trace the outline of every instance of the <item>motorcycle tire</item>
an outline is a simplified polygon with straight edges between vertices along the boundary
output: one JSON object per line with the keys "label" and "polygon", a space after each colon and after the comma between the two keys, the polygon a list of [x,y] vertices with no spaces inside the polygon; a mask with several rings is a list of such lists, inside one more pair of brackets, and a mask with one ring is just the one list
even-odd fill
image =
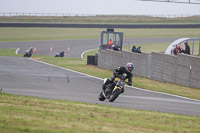
{"label": "motorcycle tire", "polygon": [[25,53],[23,57],[27,57],[29,56]]}
{"label": "motorcycle tire", "polygon": [[102,90],[101,93],[100,93],[98,98],[100,101],[104,101],[106,98],[104,96]]}
{"label": "motorcycle tire", "polygon": [[109,102],[112,102],[120,95],[121,91],[122,90],[117,89],[113,92],[111,93],[113,93],[109,99]]}
{"label": "motorcycle tire", "polygon": [[29,54],[28,57],[31,57],[32,55],[33,54]]}

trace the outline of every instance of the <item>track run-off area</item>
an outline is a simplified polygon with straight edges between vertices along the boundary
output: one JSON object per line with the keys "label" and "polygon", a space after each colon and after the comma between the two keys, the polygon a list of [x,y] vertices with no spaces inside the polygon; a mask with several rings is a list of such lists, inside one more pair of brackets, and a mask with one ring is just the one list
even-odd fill
{"label": "track run-off area", "polygon": [[[10,57],[0,56],[0,86],[3,92],[14,94],[37,97],[53,99],[58,99],[91,103],[94,104],[101,104],[125,108],[154,111],[171,113],[189,115],[200,116],[200,101],[183,97],[151,91],[133,87],[125,86],[125,92],[118,97],[115,102],[111,103],[107,101],[102,102],[98,100],[98,96],[101,90],[101,86],[104,80],[102,79],[78,72],[46,63],[36,60],[30,58],[16,57]],[[50,41],[28,42],[12,42],[0,43],[0,48],[11,48],[15,49],[19,48],[18,53],[23,54],[27,48],[32,47],[32,46],[37,48],[36,54],[41,55],[45,55],[54,56],[56,52],[61,50],[65,51],[70,47],[70,52],[65,56],[70,57],[81,57],[81,54],[86,50],[98,48],[98,39],[84,39],[80,40],[72,40]],[[146,42],[150,43],[148,38],[128,38],[124,41],[128,41],[132,44],[137,42],[145,43]],[[154,42],[171,42],[177,38],[156,38],[154,39],[150,39]],[[50,52],[48,48],[53,47],[54,52]]]}

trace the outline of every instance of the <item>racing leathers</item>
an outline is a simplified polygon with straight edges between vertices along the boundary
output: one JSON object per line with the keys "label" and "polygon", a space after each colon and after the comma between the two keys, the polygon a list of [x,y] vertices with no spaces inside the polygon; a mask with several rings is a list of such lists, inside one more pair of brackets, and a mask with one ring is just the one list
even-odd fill
{"label": "racing leathers", "polygon": [[[108,78],[104,84],[103,83],[102,89],[105,90],[106,86],[107,85],[111,83],[113,83],[114,79],[118,77],[119,77],[125,73],[127,74],[126,78],[124,80],[128,79],[128,80],[127,84],[131,86],[132,86],[132,76],[133,76],[131,72],[127,71],[128,70],[124,67],[122,66],[117,69],[114,69],[113,71],[113,75],[109,80]],[[124,91],[124,89],[123,89],[121,93],[125,92]]]}

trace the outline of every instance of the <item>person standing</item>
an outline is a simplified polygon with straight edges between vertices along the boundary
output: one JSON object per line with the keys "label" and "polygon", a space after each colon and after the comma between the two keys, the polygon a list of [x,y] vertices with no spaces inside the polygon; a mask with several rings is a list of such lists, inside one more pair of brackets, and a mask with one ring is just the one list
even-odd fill
{"label": "person standing", "polygon": [[107,49],[111,49],[113,45],[113,43],[111,39],[108,41],[108,43],[106,47]]}
{"label": "person standing", "polygon": [[174,55],[177,55],[179,53],[178,46],[177,44],[175,49],[174,47],[174,52],[173,50]]}
{"label": "person standing", "polygon": [[183,43],[185,44],[185,49],[184,54],[186,54],[190,55],[190,47],[187,42]]}
{"label": "person standing", "polygon": [[109,45],[113,45],[113,43],[111,39],[110,39],[108,43]]}

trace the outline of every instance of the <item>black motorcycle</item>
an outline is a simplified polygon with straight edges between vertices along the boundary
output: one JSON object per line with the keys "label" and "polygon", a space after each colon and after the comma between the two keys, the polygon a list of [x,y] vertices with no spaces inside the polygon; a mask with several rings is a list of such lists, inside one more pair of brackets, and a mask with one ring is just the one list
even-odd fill
{"label": "black motorcycle", "polygon": [[55,53],[57,54],[53,57],[64,57],[65,54],[63,50],[62,52]]}
{"label": "black motorcycle", "polygon": [[[126,82],[125,79],[127,75],[125,72],[124,74],[115,78],[113,83],[111,83],[105,86],[105,90],[102,90],[101,93],[100,93],[98,98],[100,101],[104,101],[106,99],[110,100],[109,101],[109,102],[113,102],[121,93],[124,88]],[[105,83],[107,79],[104,79],[104,83]]]}
{"label": "black motorcycle", "polygon": [[32,51],[28,51],[30,52],[25,52],[24,56],[22,57],[31,57],[33,53]]}

